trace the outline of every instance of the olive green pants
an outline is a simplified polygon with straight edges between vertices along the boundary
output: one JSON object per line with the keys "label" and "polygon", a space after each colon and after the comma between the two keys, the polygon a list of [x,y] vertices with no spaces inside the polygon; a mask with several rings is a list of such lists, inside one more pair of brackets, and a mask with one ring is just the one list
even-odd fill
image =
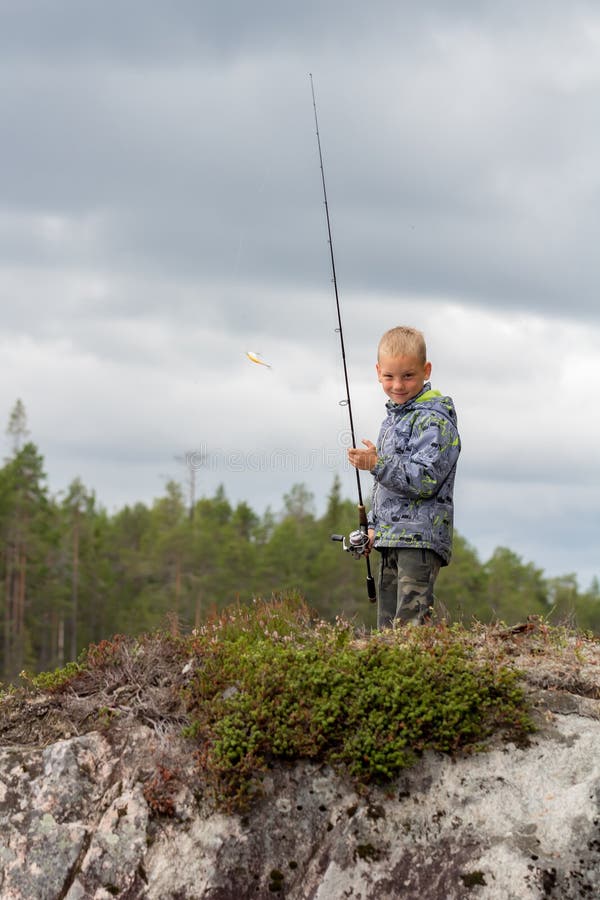
{"label": "olive green pants", "polygon": [[384,548],[380,548],[381,555],[378,584],[378,629],[390,627],[394,624],[423,624],[431,619],[434,602],[434,584],[440,569],[442,560],[438,554],[431,550],[418,548]]}

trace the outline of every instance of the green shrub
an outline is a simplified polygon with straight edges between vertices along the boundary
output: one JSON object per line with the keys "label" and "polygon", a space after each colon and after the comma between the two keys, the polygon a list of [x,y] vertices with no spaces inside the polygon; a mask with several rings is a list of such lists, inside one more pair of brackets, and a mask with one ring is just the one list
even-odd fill
{"label": "green shrub", "polygon": [[31,677],[25,673],[21,673],[21,677],[26,681],[30,681],[32,687],[37,690],[51,692],[62,689],[66,685],[81,671],[81,666],[79,662],[68,662],[64,667],[48,672],[43,672]]}
{"label": "green shrub", "polygon": [[462,628],[439,626],[407,628],[356,639],[351,624],[340,620],[334,625],[313,621],[302,606],[281,604],[275,613],[259,605],[255,615],[238,607],[196,635],[193,644],[197,667],[186,697],[192,723],[187,733],[199,740],[201,763],[212,777],[222,801],[241,804],[256,790],[256,777],[272,760],[315,759],[340,767],[361,782],[382,782],[393,778],[426,748],[446,752],[477,747],[497,731],[520,741],[531,727],[517,673],[491,661],[478,661]]}

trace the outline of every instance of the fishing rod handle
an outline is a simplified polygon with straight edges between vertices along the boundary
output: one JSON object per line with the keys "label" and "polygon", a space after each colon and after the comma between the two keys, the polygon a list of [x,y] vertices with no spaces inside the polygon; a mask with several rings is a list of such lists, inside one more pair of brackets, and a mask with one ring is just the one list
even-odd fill
{"label": "fishing rod handle", "polygon": [[375,603],[377,599],[375,580],[371,572],[370,562],[368,557],[365,557],[367,569],[367,576],[366,580],[367,588],[367,592],[368,598],[371,603]]}

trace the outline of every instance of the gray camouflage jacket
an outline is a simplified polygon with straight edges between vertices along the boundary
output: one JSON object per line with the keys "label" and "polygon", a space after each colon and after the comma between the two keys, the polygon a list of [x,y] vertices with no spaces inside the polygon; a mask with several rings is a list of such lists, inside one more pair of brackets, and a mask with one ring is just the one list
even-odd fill
{"label": "gray camouflage jacket", "polygon": [[377,444],[378,460],[372,471],[375,480],[368,526],[375,529],[375,547],[406,547],[431,549],[440,555],[445,565],[451,558],[453,523],[453,490],[456,466],[460,450],[456,413],[452,399],[431,388],[427,382],[418,396],[401,405],[388,401],[386,418],[382,424]]}

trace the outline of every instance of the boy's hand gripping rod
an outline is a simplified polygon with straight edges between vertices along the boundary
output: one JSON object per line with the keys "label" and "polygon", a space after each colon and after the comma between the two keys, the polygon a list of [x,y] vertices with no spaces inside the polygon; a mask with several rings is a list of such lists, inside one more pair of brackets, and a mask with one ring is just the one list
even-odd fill
{"label": "boy's hand gripping rod", "polygon": [[[356,442],[350,396],[349,383],[343,334],[337,280],[325,179],[314,88],[312,74],[310,74],[311,89],[320,166],[329,245],[331,266],[336,306],[338,326],[336,330],[339,333],[346,393],[346,400],[340,401],[340,405],[346,405],[348,409],[352,446],[356,447]],[[345,541],[341,535],[332,535],[332,540],[342,541],[345,549],[349,550],[357,558],[364,553],[364,549],[368,541],[368,526],[366,513],[363,501],[359,470],[355,469],[358,495],[359,527],[358,532],[352,532],[349,538],[351,546],[346,546]],[[367,572],[367,590],[369,601],[376,602],[375,582],[371,570],[369,558],[365,556]]]}

